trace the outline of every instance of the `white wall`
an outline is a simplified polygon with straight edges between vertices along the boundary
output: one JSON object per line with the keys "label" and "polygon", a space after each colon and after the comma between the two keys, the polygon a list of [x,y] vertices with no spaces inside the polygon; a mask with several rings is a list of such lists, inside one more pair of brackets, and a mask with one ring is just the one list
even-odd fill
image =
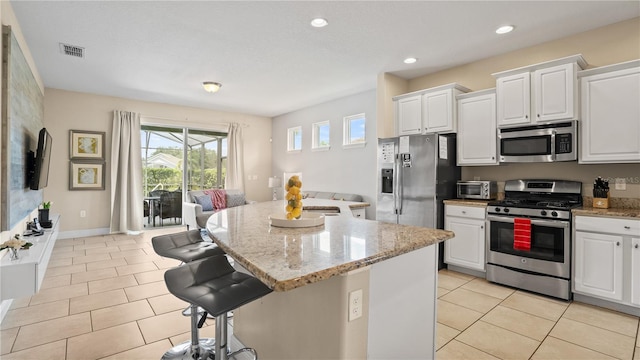
{"label": "white wall", "polygon": [[[369,91],[309,107],[273,118],[272,130],[272,176],[282,177],[284,172],[302,172],[303,190],[324,191],[359,194],[372,205],[366,210],[367,218],[375,219],[377,148],[376,121],[376,90]],[[366,113],[366,144],[365,148],[342,149],[343,126],[343,117],[360,113]],[[330,136],[331,148],[327,151],[312,151],[312,123],[330,120]],[[287,153],[287,128],[302,126],[302,151],[297,153]],[[282,198],[282,191],[279,191],[279,198]]]}
{"label": "white wall", "polygon": [[[31,70],[36,82],[44,93],[44,88],[42,80],[36,67],[28,46],[25,41],[21,31],[21,29],[9,1],[0,1],[0,17],[2,25],[11,26],[12,31]],[[10,230],[0,233],[0,242],[7,240],[17,233],[23,233],[26,228],[26,222],[37,216],[37,209],[34,209],[31,215],[26,217]],[[2,135],[2,127],[0,127],[0,139]],[[0,157],[2,154],[2,146],[0,146]],[[1,100],[2,90],[0,86],[0,98]],[[2,46],[2,39],[0,36],[0,46]],[[2,76],[2,69],[0,66],[0,76]],[[5,104],[0,104],[4,108]]]}
{"label": "white wall", "polygon": [[[52,154],[48,186],[44,190],[44,201],[54,201],[51,212],[61,214],[61,234],[59,238],[91,235],[108,232],[110,220],[110,197],[111,135],[113,110],[125,110],[139,113],[148,121],[158,124],[177,126],[187,126],[198,129],[225,130],[231,121],[243,124],[244,145],[245,189],[247,198],[251,200],[264,201],[269,199],[270,194],[267,184],[271,169],[271,150],[269,139],[271,132],[271,119],[259,116],[210,110],[82,93],[46,88],[44,122],[53,137]],[[69,133],[72,129],[79,130],[102,131],[106,133],[106,189],[97,191],[69,191]],[[86,217],[80,218],[80,210],[86,210]],[[252,180],[248,180],[248,175],[252,175]]]}

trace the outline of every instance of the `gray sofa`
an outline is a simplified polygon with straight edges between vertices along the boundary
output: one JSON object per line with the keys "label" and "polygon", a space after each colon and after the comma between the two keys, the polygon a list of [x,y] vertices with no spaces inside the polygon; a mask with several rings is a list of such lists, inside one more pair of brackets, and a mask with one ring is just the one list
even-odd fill
{"label": "gray sofa", "polygon": [[[204,199],[206,200],[204,190],[193,190],[187,192],[187,198],[185,202],[183,202],[183,219],[188,228],[201,229],[206,227],[206,223],[209,217],[217,211],[215,208],[210,210],[203,210],[203,205],[199,203]],[[226,208],[253,203],[253,201],[246,201],[244,192],[234,189],[226,189]],[[206,202],[204,205],[207,206]]]}

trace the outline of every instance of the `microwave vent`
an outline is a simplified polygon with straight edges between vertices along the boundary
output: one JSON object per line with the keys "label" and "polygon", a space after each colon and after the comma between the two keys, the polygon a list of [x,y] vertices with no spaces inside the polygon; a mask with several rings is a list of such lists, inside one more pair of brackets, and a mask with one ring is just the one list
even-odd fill
{"label": "microwave vent", "polygon": [[84,58],[85,54],[85,48],[78,46],[61,43],[60,44],[60,48],[61,52],[65,55],[71,56],[79,58]]}

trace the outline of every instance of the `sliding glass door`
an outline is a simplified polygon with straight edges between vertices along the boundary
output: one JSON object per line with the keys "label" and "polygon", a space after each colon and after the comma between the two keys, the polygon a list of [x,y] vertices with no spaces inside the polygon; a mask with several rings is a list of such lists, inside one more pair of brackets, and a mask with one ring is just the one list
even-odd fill
{"label": "sliding glass door", "polygon": [[175,224],[181,224],[182,214],[182,202],[187,190],[197,190],[223,188],[226,172],[227,142],[227,134],[186,128],[178,128],[143,125],[141,129],[141,150],[143,170],[144,215],[148,226]]}

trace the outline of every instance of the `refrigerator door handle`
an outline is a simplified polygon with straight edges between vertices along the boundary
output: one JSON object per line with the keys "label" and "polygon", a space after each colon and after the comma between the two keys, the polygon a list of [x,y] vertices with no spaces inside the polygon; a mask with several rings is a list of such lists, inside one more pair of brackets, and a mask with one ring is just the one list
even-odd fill
{"label": "refrigerator door handle", "polygon": [[404,169],[401,163],[400,159],[399,158],[396,162],[397,170],[398,168],[397,174],[398,178],[397,179],[397,194],[396,198],[399,205],[397,206],[396,207],[397,211],[395,212],[399,215],[402,215],[403,205],[403,169]]}

